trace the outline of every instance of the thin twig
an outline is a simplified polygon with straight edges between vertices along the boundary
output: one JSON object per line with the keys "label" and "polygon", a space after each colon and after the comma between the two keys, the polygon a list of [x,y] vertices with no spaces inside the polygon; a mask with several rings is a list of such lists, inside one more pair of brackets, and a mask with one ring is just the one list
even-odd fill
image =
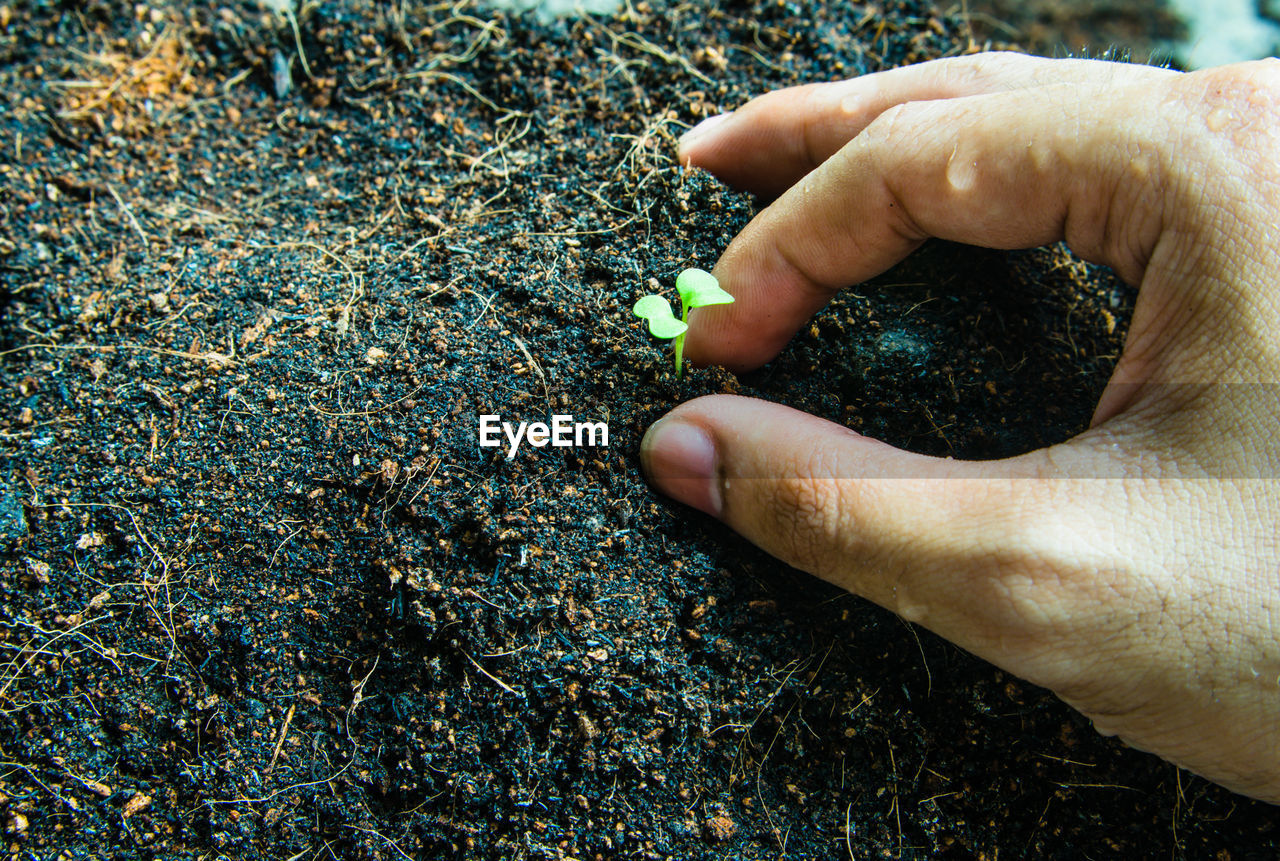
{"label": "thin twig", "polygon": [[298,55],[304,72],[308,79],[312,79],[313,75],[309,66],[301,40],[299,26],[296,18],[291,8],[286,6],[283,10],[283,14],[287,19],[292,30]]}
{"label": "thin twig", "polygon": [[514,334],[510,336],[512,340],[522,352],[531,367],[537,374],[542,384],[544,391],[544,396],[550,411],[551,405],[546,377],[540,365],[534,358],[522,339]]}
{"label": "thin twig", "polygon": [[516,696],[521,696],[518,692],[500,679],[489,672],[465,651],[460,650],[461,652],[479,672],[492,681],[504,690]]}
{"label": "thin twig", "polygon": [[[238,363],[234,354],[223,354],[212,351],[200,354],[136,344],[104,345],[96,344],[67,344],[33,343],[19,346],[0,352],[1,357],[27,350],[37,349],[60,350],[88,350],[99,351],[110,354],[118,351],[135,352],[148,352],[193,361],[204,361],[223,368]],[[249,357],[246,361],[256,357]]]}
{"label": "thin twig", "polygon": [[345,824],[344,827],[377,837],[383,840],[401,856],[409,861],[414,861],[413,857],[407,854],[393,841],[385,835],[375,830],[349,824]]}
{"label": "thin twig", "polygon": [[290,705],[286,713],[283,724],[269,764],[266,770],[266,774],[270,774],[274,768],[289,730],[291,723],[295,713],[296,705]]}
{"label": "thin twig", "polygon": [[107,189],[132,227],[142,239],[145,249],[149,254],[150,242],[149,238],[131,211],[124,203],[119,195],[111,184],[106,184]]}

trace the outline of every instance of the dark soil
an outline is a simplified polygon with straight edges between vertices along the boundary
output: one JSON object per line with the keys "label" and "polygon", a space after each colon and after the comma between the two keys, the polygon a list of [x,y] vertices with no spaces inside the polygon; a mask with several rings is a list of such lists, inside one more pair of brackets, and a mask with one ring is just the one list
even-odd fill
{"label": "dark soil", "polygon": [[995,39],[1012,41],[1032,52],[1048,56],[1128,57],[1140,62],[1172,66],[1175,57],[1174,43],[1185,38],[1185,25],[1169,8],[1168,0],[963,0],[976,40]]}
{"label": "dark soil", "polygon": [[[637,440],[674,403],[708,392],[742,392],[788,403],[918,451],[991,458],[1063,439],[1083,428],[1120,347],[1132,292],[1056,248],[1009,255],[940,245],[843,296],[766,369],[742,380],[712,369],[674,379],[668,354],[629,313],[632,302],[688,265],[711,265],[756,204],[673,162],[674,138],[689,124],[775,86],[850,75],[980,48],[963,25],[921,2],[634,4],[623,17],[544,24],[459,1],[418,8],[359,0],[309,5],[294,27],[252,4],[188,4],[179,11],[107,2],[0,5],[0,285],[4,286],[0,500],[0,807],[12,858],[1275,858],[1275,812],[1104,738],[1060,702],[887,613],[774,562],[717,524],[654,495],[638,473]],[[476,444],[479,413],[533,421],[561,412],[610,424],[609,448],[524,450],[512,460]]]}

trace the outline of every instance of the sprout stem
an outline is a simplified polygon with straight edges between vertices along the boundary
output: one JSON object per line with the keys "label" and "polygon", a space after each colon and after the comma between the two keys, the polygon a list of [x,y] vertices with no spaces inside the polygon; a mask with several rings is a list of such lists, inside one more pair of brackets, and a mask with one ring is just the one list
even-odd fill
{"label": "sprout stem", "polygon": [[[683,333],[674,340],[674,348],[677,379],[681,379],[683,370],[683,348],[685,336]],[[682,294],[681,297],[681,306],[682,310],[681,319],[687,326],[691,306]]]}

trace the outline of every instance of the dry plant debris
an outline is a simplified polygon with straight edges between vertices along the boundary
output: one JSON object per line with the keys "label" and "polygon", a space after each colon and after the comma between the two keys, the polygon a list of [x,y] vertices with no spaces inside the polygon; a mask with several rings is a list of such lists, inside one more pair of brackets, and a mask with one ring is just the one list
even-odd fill
{"label": "dry plant debris", "polygon": [[53,85],[61,94],[59,118],[67,122],[92,124],[99,132],[109,131],[127,135],[137,135],[164,121],[189,104],[199,91],[198,83],[192,72],[194,62],[182,40],[171,28],[150,40],[151,44],[144,56],[136,57],[117,51],[102,51],[91,54],[76,52],[80,74],[76,79],[55,81]]}

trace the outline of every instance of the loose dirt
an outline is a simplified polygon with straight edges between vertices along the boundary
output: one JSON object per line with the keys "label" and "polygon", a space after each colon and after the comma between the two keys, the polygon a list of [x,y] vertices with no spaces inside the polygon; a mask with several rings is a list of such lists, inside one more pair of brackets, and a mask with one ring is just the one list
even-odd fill
{"label": "loose dirt", "polygon": [[[764,370],[740,379],[714,368],[674,378],[667,349],[649,340],[629,306],[691,264],[709,267],[760,204],[673,162],[674,140],[689,125],[775,87],[860,73],[982,48],[964,24],[925,3],[728,2],[709,6],[633,2],[619,17],[552,22],[497,15],[472,2],[421,5],[307,2],[292,19],[247,3],[0,5],[0,388],[0,807],[12,858],[920,858],[1275,857],[1275,813],[1103,737],[1056,699],[871,606],[771,560],[717,524],[654,495],[639,475],[636,447],[645,427],[677,402],[708,392],[736,392],[782,401],[916,451],[994,458],[1066,438],[1083,428],[1121,346],[1133,291],[1055,248],[1010,254],[935,244],[895,271],[845,293]],[[526,450],[512,460],[476,444],[479,413],[536,421],[558,412],[610,425],[608,448]]]}

